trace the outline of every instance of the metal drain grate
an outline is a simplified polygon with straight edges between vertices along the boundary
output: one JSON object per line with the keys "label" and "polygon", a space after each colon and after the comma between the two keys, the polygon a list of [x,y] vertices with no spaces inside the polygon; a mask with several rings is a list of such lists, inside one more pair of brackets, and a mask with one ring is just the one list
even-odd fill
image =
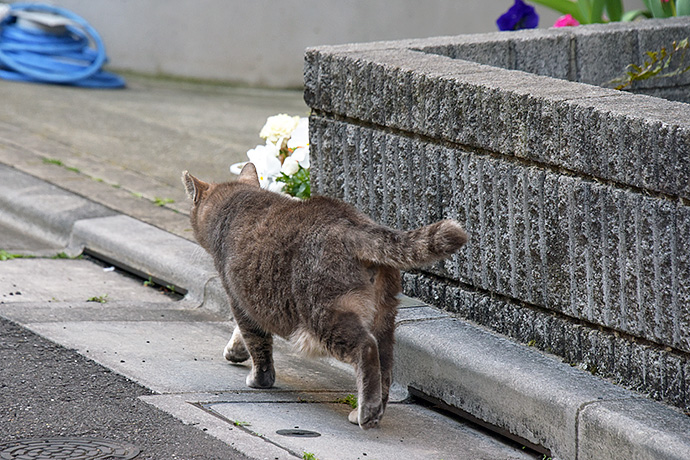
{"label": "metal drain grate", "polygon": [[275,431],[276,433],[283,436],[294,437],[318,437],[322,435],[317,432],[308,430],[298,429],[283,429]]}
{"label": "metal drain grate", "polygon": [[30,439],[8,442],[0,444],[0,459],[5,460],[115,460],[125,460],[132,459],[140,453],[140,449],[127,444],[96,438],[47,438],[45,439]]}

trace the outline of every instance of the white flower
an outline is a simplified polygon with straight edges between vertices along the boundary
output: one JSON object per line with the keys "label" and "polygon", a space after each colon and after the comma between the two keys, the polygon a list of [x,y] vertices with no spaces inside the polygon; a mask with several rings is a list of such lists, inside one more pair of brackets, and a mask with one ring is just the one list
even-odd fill
{"label": "white flower", "polygon": [[275,181],[268,184],[267,188],[268,190],[273,192],[280,193],[283,191],[285,184],[282,182],[275,182]]}
{"label": "white flower", "polygon": [[267,144],[265,145],[257,145],[254,149],[250,149],[247,153],[250,162],[252,162],[256,168],[262,188],[268,186],[272,179],[280,174],[281,164],[277,156],[279,151],[275,145],[271,144]]}
{"label": "white flower", "polygon": [[293,175],[298,172],[299,168],[299,164],[297,160],[291,156],[284,159],[282,167],[281,172],[289,176]]}
{"label": "white flower", "polygon": [[309,146],[305,146],[307,147],[302,147],[295,149],[289,158],[293,159],[301,166],[306,169],[309,169],[310,165],[309,154]]}
{"label": "white flower", "polygon": [[299,116],[290,116],[286,114],[281,114],[269,117],[260,132],[260,137],[271,143],[279,146],[280,147],[284,139],[289,138],[291,134],[299,124],[300,118]]}
{"label": "white flower", "polygon": [[287,147],[291,149],[296,149],[302,147],[307,147],[309,144],[308,118],[301,118],[298,123],[294,130],[293,130],[287,143]]}

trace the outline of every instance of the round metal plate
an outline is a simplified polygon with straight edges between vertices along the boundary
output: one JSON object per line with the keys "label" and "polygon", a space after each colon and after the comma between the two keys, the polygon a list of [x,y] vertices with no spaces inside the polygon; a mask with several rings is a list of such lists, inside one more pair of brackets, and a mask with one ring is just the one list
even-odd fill
{"label": "round metal plate", "polygon": [[283,429],[281,430],[277,430],[276,433],[283,436],[296,437],[318,437],[322,435],[318,432],[300,429]]}
{"label": "round metal plate", "polygon": [[132,459],[140,453],[140,449],[127,444],[96,438],[48,438],[44,439],[30,439],[8,442],[0,444],[0,460],[34,460],[38,459],[77,460],[125,460]]}

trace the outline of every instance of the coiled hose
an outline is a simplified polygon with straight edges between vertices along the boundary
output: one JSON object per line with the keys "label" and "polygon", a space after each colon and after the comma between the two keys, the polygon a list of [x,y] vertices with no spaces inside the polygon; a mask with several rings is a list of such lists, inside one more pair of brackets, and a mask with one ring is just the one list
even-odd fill
{"label": "coiled hose", "polygon": [[[125,81],[117,75],[101,69],[107,60],[104,44],[98,33],[81,17],[65,9],[43,4],[17,3],[9,5],[4,17],[0,17],[0,78],[10,80],[59,84],[93,88],[121,88],[125,86]],[[54,21],[32,21],[31,13],[39,13]]]}

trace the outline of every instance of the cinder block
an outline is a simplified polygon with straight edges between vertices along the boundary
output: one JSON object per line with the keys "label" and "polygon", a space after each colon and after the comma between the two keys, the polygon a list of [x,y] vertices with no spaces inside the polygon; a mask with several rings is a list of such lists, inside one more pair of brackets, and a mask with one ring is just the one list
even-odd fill
{"label": "cinder block", "polygon": [[676,246],[675,250],[676,268],[677,272],[674,282],[674,290],[677,290],[674,331],[674,346],[686,352],[690,351],[690,238],[686,237],[690,234],[690,206],[686,205],[679,205],[677,209],[676,226]]}
{"label": "cinder block", "polygon": [[[627,65],[635,61],[637,54],[637,33],[633,30],[610,30],[592,27],[584,27],[578,31],[574,38],[575,44],[575,53],[577,69],[577,82],[597,85],[603,85],[624,73]],[[602,63],[607,63],[603,67]]]}
{"label": "cinder block", "polygon": [[647,347],[645,350],[645,363],[644,374],[645,392],[654,399],[661,400],[665,393],[665,384],[664,380],[665,374],[665,361],[660,350],[655,347]]}
{"label": "cinder block", "polygon": [[456,172],[450,176],[450,181],[441,181],[441,193],[443,197],[450,196],[452,210],[448,216],[458,219],[464,227],[468,235],[468,241],[459,254],[453,257],[453,264],[457,269],[458,279],[470,283],[476,279],[478,273],[474,262],[477,258],[478,241],[481,235],[477,225],[479,221],[476,204],[479,198],[477,194],[477,176],[470,166],[470,159],[473,155],[454,149],[448,149],[449,164]]}
{"label": "cinder block", "polygon": [[495,33],[493,34],[480,34],[460,36],[453,40],[453,43],[438,46],[421,47],[420,49],[425,52],[447,56],[452,58],[470,61],[491,66],[501,67],[508,69],[513,68],[514,62],[512,58],[510,50],[512,40],[504,34]]}
{"label": "cinder block", "polygon": [[569,31],[548,29],[531,35],[514,39],[511,44],[515,56],[514,69],[535,74],[566,80],[574,79],[575,69],[571,69],[571,58],[573,53],[571,47],[571,35]]}
{"label": "cinder block", "polygon": [[547,253],[549,308],[566,313],[571,313],[571,301],[570,290],[571,284],[572,258],[569,237],[570,233],[568,212],[569,206],[568,195],[572,193],[573,179],[565,176],[558,176],[548,173],[545,179],[545,205],[547,209],[545,223],[546,243],[548,248]]}
{"label": "cinder block", "polygon": [[602,309],[601,320],[610,327],[616,329],[621,329],[621,300],[622,290],[621,275],[624,249],[621,243],[622,225],[620,213],[620,202],[615,199],[618,193],[607,187],[601,187],[599,195],[601,202],[600,206],[601,212],[600,219],[602,235],[601,240],[601,292],[602,298],[600,308]]}
{"label": "cinder block", "polygon": [[[678,42],[690,36],[690,28],[687,23],[673,24],[669,23],[654,25],[647,27],[642,27],[636,30],[637,34],[639,54],[635,58],[630,64],[642,65],[645,61],[650,61],[647,52],[660,52],[663,47],[670,52],[673,47],[673,41]],[[686,73],[673,77],[652,79],[635,83],[634,88],[667,87],[681,86],[690,84],[690,75],[687,71]],[[664,71],[669,72],[675,70],[673,66]],[[677,66],[679,61],[675,61]]]}
{"label": "cinder block", "polygon": [[682,408],[687,407],[690,403],[687,398],[687,388],[689,387],[688,376],[684,374],[683,366],[685,362],[685,358],[676,353],[667,352],[662,354],[662,358],[663,362],[662,367],[663,375],[662,380],[664,384],[663,389],[662,400],[674,406]]}
{"label": "cinder block", "polygon": [[[675,169],[669,165],[661,170],[660,178],[665,178],[669,183],[673,183],[672,176],[675,176],[675,183],[678,194],[686,199],[690,199],[690,125],[684,122],[682,126],[674,127],[673,134],[673,142],[670,144],[676,153],[676,158],[674,159]],[[660,159],[665,158],[662,155]],[[688,118],[683,119],[688,121]]]}
{"label": "cinder block", "polygon": [[609,236],[604,231],[606,220],[603,209],[606,195],[606,188],[589,182],[585,184],[587,194],[586,211],[586,216],[583,222],[583,229],[586,242],[585,262],[586,266],[586,285],[587,301],[583,313],[583,318],[599,324],[604,324],[604,313],[608,307],[604,299],[605,283],[608,283],[606,267],[608,257],[606,240]]}
{"label": "cinder block", "polygon": [[414,145],[413,141],[406,137],[401,136],[398,140],[398,149],[396,152],[396,162],[398,169],[398,178],[396,198],[397,200],[398,228],[405,230],[411,230],[414,226],[414,220],[417,210],[410,207],[413,202],[413,191],[410,189],[415,186],[412,181],[412,164],[411,157],[414,151]]}
{"label": "cinder block", "polygon": [[399,175],[397,161],[396,163],[399,148],[398,143],[398,136],[386,136],[385,150],[384,148],[382,158],[385,167],[384,172],[386,179],[384,186],[385,192],[383,198],[383,220],[387,225],[399,228],[398,211],[398,189],[401,182]]}
{"label": "cinder block", "polygon": [[651,226],[648,245],[651,255],[651,261],[648,262],[649,268],[648,293],[647,310],[651,326],[648,333],[659,342],[671,345],[674,341],[674,326],[676,305],[674,299],[673,282],[676,260],[673,254],[677,236],[675,229],[675,206],[669,202],[658,200],[646,200],[644,208],[646,216],[646,221]]}
{"label": "cinder block", "polygon": [[304,62],[304,99],[306,104],[311,107],[315,107],[319,105],[319,99],[320,83],[319,78],[320,70],[318,60],[320,52],[313,48],[310,48],[305,51]]}
{"label": "cinder block", "polygon": [[385,167],[383,155],[385,150],[386,135],[379,130],[371,130],[371,136],[370,161],[369,165],[371,185],[370,201],[368,206],[370,216],[379,223],[383,220],[383,205],[385,189],[385,185],[387,181],[385,174]]}

